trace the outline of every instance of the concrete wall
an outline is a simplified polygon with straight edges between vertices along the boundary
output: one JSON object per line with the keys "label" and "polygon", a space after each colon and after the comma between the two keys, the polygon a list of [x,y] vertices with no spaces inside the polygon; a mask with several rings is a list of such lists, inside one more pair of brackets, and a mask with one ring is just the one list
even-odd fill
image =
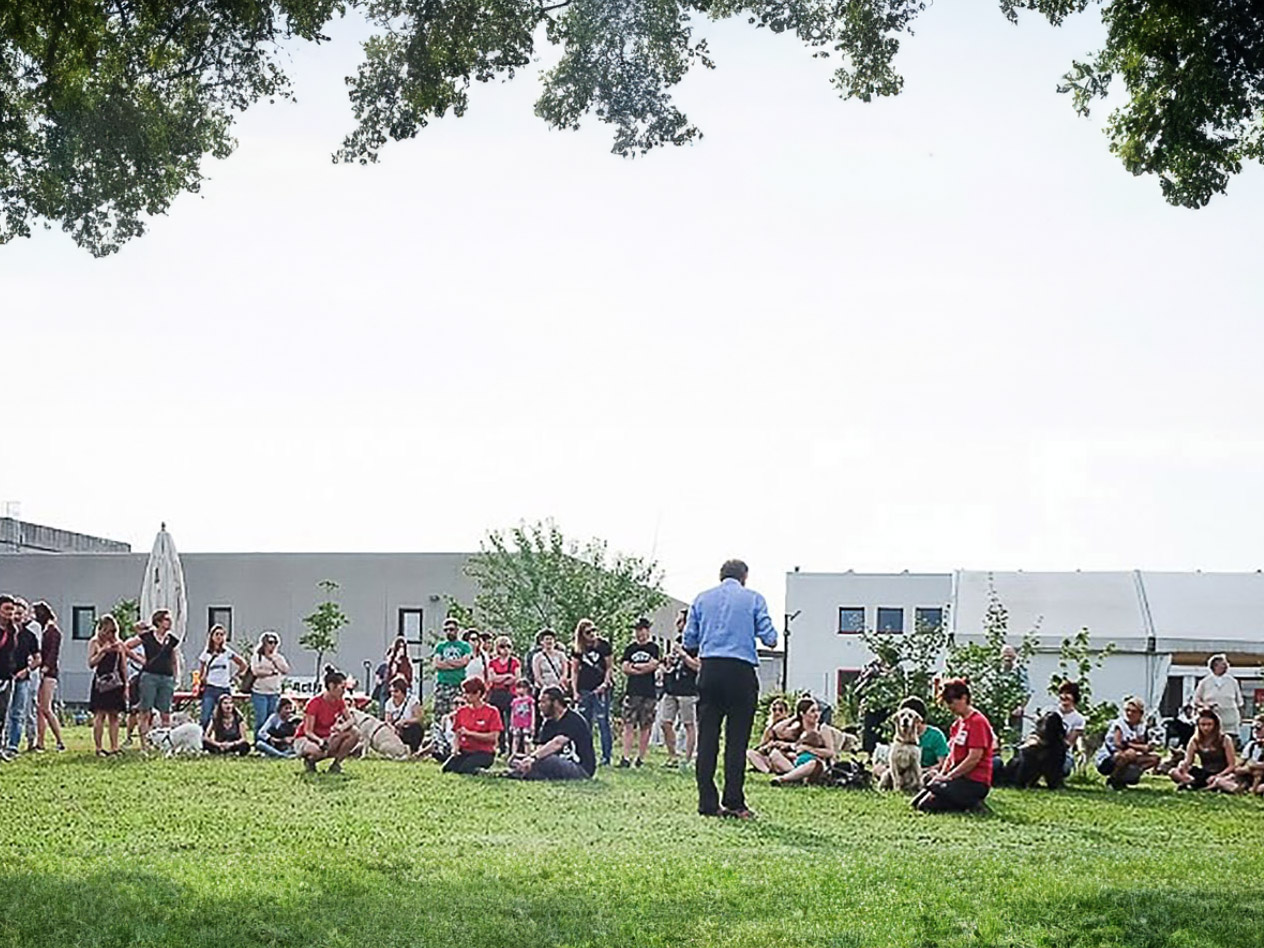
{"label": "concrete wall", "polygon": [[130,544],[21,521],[8,517],[0,518],[0,553],[59,553],[63,552],[124,553],[131,552]]}

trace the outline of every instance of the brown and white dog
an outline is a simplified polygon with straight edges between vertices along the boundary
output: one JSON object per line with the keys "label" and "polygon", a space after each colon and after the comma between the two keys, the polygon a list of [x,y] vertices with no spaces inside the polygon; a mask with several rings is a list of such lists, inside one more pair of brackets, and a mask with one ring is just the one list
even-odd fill
{"label": "brown and white dog", "polygon": [[389,724],[356,708],[350,711],[355,728],[361,737],[357,750],[361,752],[370,751],[380,756],[395,760],[406,760],[410,754],[408,748]]}
{"label": "brown and white dog", "polygon": [[897,712],[892,719],[894,727],[894,738],[889,751],[889,766],[882,776],[878,789],[887,790],[897,789],[906,793],[916,793],[922,789],[922,771],[920,762],[919,729],[922,719],[916,712],[908,707]]}

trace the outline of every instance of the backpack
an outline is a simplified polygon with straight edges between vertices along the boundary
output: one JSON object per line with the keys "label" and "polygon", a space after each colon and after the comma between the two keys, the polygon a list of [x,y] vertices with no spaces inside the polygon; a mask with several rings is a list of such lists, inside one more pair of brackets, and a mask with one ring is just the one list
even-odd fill
{"label": "backpack", "polygon": [[829,786],[851,789],[872,789],[872,775],[861,761],[856,760],[836,761],[823,778],[822,783]]}

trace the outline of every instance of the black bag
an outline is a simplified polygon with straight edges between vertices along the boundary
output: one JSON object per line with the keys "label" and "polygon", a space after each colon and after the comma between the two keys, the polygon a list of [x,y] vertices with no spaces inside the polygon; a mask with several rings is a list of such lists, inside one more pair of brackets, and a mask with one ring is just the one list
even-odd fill
{"label": "black bag", "polygon": [[872,775],[861,761],[854,760],[836,761],[826,775],[823,781],[824,785],[852,789],[872,789]]}

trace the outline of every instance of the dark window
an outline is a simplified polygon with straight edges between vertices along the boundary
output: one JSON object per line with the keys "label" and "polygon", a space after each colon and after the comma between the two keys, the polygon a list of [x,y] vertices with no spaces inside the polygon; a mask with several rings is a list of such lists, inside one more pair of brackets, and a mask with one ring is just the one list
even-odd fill
{"label": "dark window", "polygon": [[915,631],[926,631],[939,630],[943,623],[943,608],[918,607],[915,611]]}
{"label": "dark window", "polygon": [[73,640],[90,640],[94,634],[96,618],[96,606],[72,606],[72,620],[71,624],[72,636]]}
{"label": "dark window", "polygon": [[877,607],[877,629],[878,633],[897,634],[904,633],[904,612],[903,608],[885,607]]}
{"label": "dark window", "polygon": [[849,687],[853,686],[859,677],[860,669],[837,669],[837,680],[836,701],[840,704]]}
{"label": "dark window", "polygon": [[1167,718],[1176,717],[1179,713],[1183,704],[1184,686],[1184,678],[1180,676],[1169,676],[1160,702],[1159,713]]}
{"label": "dark window", "polygon": [[839,625],[838,630],[839,634],[856,634],[864,631],[865,623],[864,607],[839,607]]}
{"label": "dark window", "polygon": [[419,607],[401,607],[398,611],[398,628],[397,635],[403,636],[409,644],[421,644],[423,640],[423,609]]}
{"label": "dark window", "polygon": [[233,610],[231,606],[209,606],[208,611],[208,630],[216,625],[222,625],[226,631],[226,639],[231,640],[233,636]]}

